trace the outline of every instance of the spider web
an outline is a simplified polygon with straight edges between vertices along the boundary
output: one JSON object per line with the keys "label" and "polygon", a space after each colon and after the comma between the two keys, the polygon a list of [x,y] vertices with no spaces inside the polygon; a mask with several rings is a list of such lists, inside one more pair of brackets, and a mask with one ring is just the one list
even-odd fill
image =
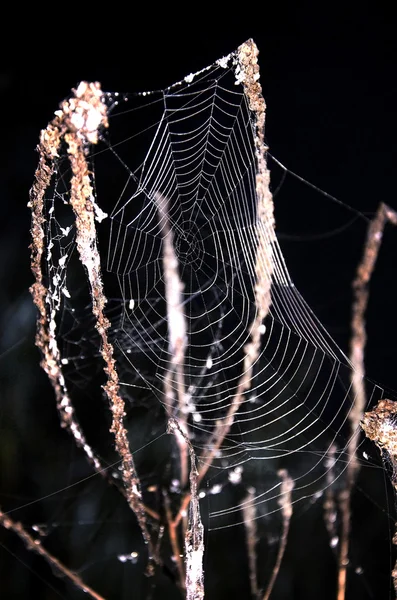
{"label": "spider web", "polygon": [[[257,308],[255,297],[258,229],[265,228],[258,215],[256,183],[255,124],[243,86],[236,78],[235,60],[232,55],[162,91],[133,95],[105,94],[110,116],[110,130],[102,135],[102,148],[94,151],[90,158],[95,179],[96,202],[109,216],[99,226],[105,285],[109,299],[107,310],[124,395],[133,406],[157,402],[188,422],[190,438],[199,457],[215,429],[229,411],[244,369],[245,354]],[[346,445],[346,418],[355,400],[351,388],[351,364],[316,318],[292,283],[276,238],[272,244],[271,309],[261,327],[261,352],[255,361],[249,387],[213,466],[222,480],[226,467],[249,472],[254,461],[271,461],[274,472],[292,456],[296,498],[312,494],[325,487],[327,450],[336,443],[342,453]],[[89,386],[100,373],[99,342],[86,289],[79,277],[72,220],[68,221],[68,172],[63,172],[61,158],[48,212],[49,281],[61,292],[59,330],[66,377],[83,388]],[[182,366],[184,381],[183,404],[176,406],[177,378],[172,377],[173,398],[165,398],[164,383],[175,353],[167,323],[167,286],[164,265],[164,239],[171,236],[181,284],[180,303],[185,350]],[[258,505],[279,493],[279,484],[258,497]],[[212,514],[211,526],[217,527],[218,516],[242,508],[238,505]]]}
{"label": "spider web", "polygon": [[[346,451],[351,434],[347,418],[355,402],[351,381],[352,365],[318,320],[292,282],[270,220],[265,222],[258,207],[258,159],[255,115],[239,75],[235,52],[198,73],[190,75],[166,89],[138,94],[105,93],[103,99],[108,108],[109,126],[88,156],[94,189],[107,316],[110,322],[109,338],[114,348],[122,395],[127,400],[127,421],[133,452],[147,444],[152,446],[149,457],[136,458],[146,504],[151,505],[150,490],[164,485],[175,498],[187,489],[181,473],[181,459],[174,443],[166,446],[167,455],[159,453],[156,440],[164,435],[169,416],[181,423],[202,467],[207,463],[199,497],[211,497],[206,522],[211,531],[243,523],[245,506],[253,506],[250,519],[259,519],[281,510],[282,491],[279,471],[286,468],[294,484],[292,503],[315,501],[339,481],[349,459]],[[69,204],[71,172],[66,153],[60,152],[52,185],[46,196],[46,261],[48,285],[64,375],[82,421],[91,422],[101,406],[104,377],[100,343],[85,274],[77,252],[73,214]],[[108,465],[117,460],[111,448],[107,415],[97,418],[90,440]],[[257,267],[261,264],[271,284],[271,305],[262,322],[258,325]],[[252,336],[260,332],[259,352],[247,370],[247,354]],[[366,382],[370,402],[382,397],[382,389]],[[241,378],[249,372],[249,385],[243,390],[241,402],[235,404]],[[271,265],[260,242],[263,238],[271,249]],[[112,475],[116,480],[120,475],[115,467]],[[223,439],[218,449],[215,439]]]}

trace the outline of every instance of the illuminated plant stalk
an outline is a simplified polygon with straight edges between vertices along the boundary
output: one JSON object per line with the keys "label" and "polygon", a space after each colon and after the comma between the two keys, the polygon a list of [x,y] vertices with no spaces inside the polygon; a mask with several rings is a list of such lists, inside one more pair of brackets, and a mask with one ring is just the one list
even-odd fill
{"label": "illuminated plant stalk", "polygon": [[[100,460],[88,443],[76,416],[62,371],[61,357],[56,337],[56,324],[55,317],[60,304],[60,289],[56,290],[56,299],[43,283],[42,263],[44,258],[44,241],[45,235],[43,227],[45,222],[44,209],[44,197],[54,174],[54,166],[64,128],[59,114],[54,119],[41,134],[38,147],[39,157],[39,163],[35,173],[34,183],[30,191],[30,200],[28,205],[32,213],[32,220],[31,233],[32,237],[31,250],[31,266],[36,282],[29,288],[39,313],[37,320],[36,345],[41,350],[43,358],[41,364],[49,379],[55,392],[56,404],[62,426],[73,436],[77,447],[83,450],[91,466],[110,484],[117,487],[125,496],[125,489],[119,487],[107,468]],[[145,506],[145,512],[158,521],[159,516],[156,512]]]}
{"label": "illuminated plant stalk", "polygon": [[[168,199],[159,194],[154,194],[159,217],[159,224],[163,245],[163,262],[167,316],[169,351],[171,358],[169,365],[164,377],[164,388],[167,412],[170,417],[177,417],[180,428],[175,433],[180,455],[180,480],[181,490],[186,487],[188,479],[188,446],[186,442],[187,433],[187,415],[185,394],[184,363],[187,342],[186,323],[182,298],[183,284],[180,278],[178,268],[178,259],[175,252],[173,241],[173,231],[170,224]],[[175,375],[176,381],[177,411],[175,407]]]}
{"label": "illuminated plant stalk", "polygon": [[269,187],[270,177],[266,162],[266,153],[267,149],[264,142],[264,135],[266,104],[262,95],[262,90],[259,80],[258,50],[252,39],[240,46],[236,55],[236,65],[235,70],[237,83],[242,83],[249,107],[255,118],[254,142],[257,165],[256,183],[257,205],[257,243],[255,272],[256,276],[255,293],[256,314],[250,326],[251,338],[244,348],[245,354],[242,373],[233,400],[225,417],[217,422],[213,433],[200,459],[199,482],[205,476],[234,421],[235,415],[244,400],[244,393],[250,389],[254,364],[259,356],[262,336],[265,331],[263,321],[269,312],[271,303],[271,285],[273,269],[273,250],[272,245],[275,239],[273,208],[273,200]]}
{"label": "illuminated plant stalk", "polygon": [[[197,496],[197,488],[205,476],[234,421],[234,417],[244,399],[245,392],[250,389],[253,369],[260,352],[261,340],[264,330],[263,322],[269,311],[271,302],[270,290],[273,267],[273,257],[272,244],[275,239],[273,209],[273,202],[269,187],[270,178],[266,162],[266,147],[264,143],[264,131],[266,107],[259,80],[258,50],[252,39],[240,46],[234,57],[235,65],[236,83],[242,83],[249,107],[255,117],[254,141],[257,164],[256,186],[257,200],[257,255],[255,269],[256,276],[255,293],[256,315],[250,327],[251,339],[246,345],[243,369],[234,398],[224,419],[218,421],[204,451],[200,457],[200,470],[196,473],[194,452],[183,428],[173,427],[177,440],[182,437],[188,445],[191,457],[190,490],[183,499],[179,511],[171,525],[172,534],[189,508],[189,525],[185,536],[186,581],[187,599],[192,600],[201,598],[200,579],[198,565],[201,561],[204,548],[201,531],[202,525],[197,526],[199,515],[199,500]],[[168,207],[165,199],[158,195],[156,199],[162,230],[164,249],[163,263],[166,286],[168,323],[173,366],[177,374],[178,401],[181,415],[184,408],[184,390],[182,366],[185,350],[185,340],[186,328],[180,300],[181,287],[168,219]],[[173,393],[170,369],[165,378],[165,391],[171,403]],[[185,450],[180,444],[181,458],[181,466]],[[182,477],[186,477],[187,470],[182,468]]]}
{"label": "illuminated plant stalk", "polygon": [[108,338],[107,331],[111,324],[103,312],[107,300],[104,294],[101,276],[100,258],[97,246],[95,219],[101,220],[104,216],[95,203],[85,151],[89,143],[96,143],[99,128],[107,125],[107,107],[102,101],[102,94],[99,85],[82,82],[76,92],[76,98],[64,107],[65,120],[69,126],[65,138],[68,148],[69,158],[73,174],[71,181],[70,203],[75,214],[76,232],[76,241],[80,259],[86,270],[92,298],[92,310],[96,320],[96,328],[102,340],[101,354],[105,364],[104,372],[108,375],[104,389],[108,397],[113,415],[113,419],[110,431],[114,434],[116,449],[121,459],[122,474],[129,504],[137,518],[145,541],[149,547],[149,553],[152,558],[153,550],[147,527],[139,480],[136,471],[133,458],[129,447],[128,436],[123,420],[125,415],[125,404],[119,392],[119,380],[113,355],[114,349]]}
{"label": "illuminated plant stalk", "polygon": [[[211,437],[206,444],[206,448],[199,459],[200,466],[198,477],[198,485],[203,480],[225,438],[233,424],[235,415],[244,400],[244,393],[250,389],[253,369],[255,363],[259,356],[262,336],[265,330],[263,322],[270,309],[271,301],[271,285],[273,269],[273,250],[272,245],[275,239],[275,229],[273,201],[269,186],[270,176],[266,161],[266,154],[267,148],[264,141],[264,133],[266,106],[259,81],[258,50],[253,40],[249,40],[240,46],[236,53],[225,58],[234,57],[236,82],[243,84],[249,108],[254,113],[254,140],[257,165],[256,176],[257,211],[257,247],[255,271],[256,275],[255,293],[256,315],[250,327],[251,338],[244,348],[245,354],[242,373],[233,400],[225,417],[217,422]],[[186,493],[174,522],[175,526],[179,523],[186,511],[191,498],[190,493]]]}
{"label": "illuminated plant stalk", "polygon": [[61,140],[65,139],[73,175],[71,181],[70,202],[76,218],[76,241],[80,259],[86,270],[90,286],[93,313],[96,319],[96,327],[102,342],[101,354],[105,363],[107,382],[104,389],[109,399],[113,416],[111,431],[114,435],[116,449],[121,459],[126,498],[136,516],[144,538],[149,547],[150,557],[154,555],[145,517],[145,507],[142,501],[139,481],[129,446],[127,432],[124,426],[125,404],[119,393],[119,383],[112,346],[108,339],[107,332],[110,324],[104,313],[104,307],[107,301],[103,291],[99,256],[96,239],[95,218],[100,221],[106,216],[95,203],[86,156],[87,145],[98,143],[98,129],[108,126],[106,105],[102,101],[102,94],[99,84],[82,82],[71,99],[63,102],[54,119],[42,134],[40,148],[40,160],[31,194],[30,203],[32,210],[32,268],[36,281],[32,288],[33,297],[40,313],[36,341],[44,356],[43,365],[54,387],[63,425],[71,430],[78,446],[82,447],[96,470],[101,471],[102,467],[85,440],[82,432],[73,416],[73,408],[70,403],[60,365],[60,356],[55,336],[56,327],[54,310],[48,318],[46,307],[48,292],[43,284],[41,265],[43,254],[43,199],[54,171],[54,163]]}
{"label": "illuminated plant stalk", "polygon": [[[162,237],[163,255],[163,264],[167,318],[168,340],[170,359],[164,377],[165,408],[169,419],[177,419],[178,427],[171,428],[179,450],[180,466],[180,488],[185,490],[188,480],[188,470],[189,440],[187,417],[184,371],[184,362],[187,342],[186,323],[182,300],[183,284],[179,276],[178,261],[174,247],[174,237],[169,215],[169,200],[157,192],[154,196],[157,207],[160,233]],[[164,491],[165,513],[171,546],[175,563],[178,570],[179,585],[182,591],[186,591],[184,563],[181,554],[178,529],[179,521],[175,523],[171,510],[168,494]],[[185,536],[186,518],[182,522],[182,529]],[[175,403],[175,391],[177,400]]]}
{"label": "illuminated plant stalk", "polygon": [[30,192],[30,200],[28,205],[32,212],[32,220],[31,233],[32,237],[31,250],[31,268],[35,278],[35,282],[30,289],[35,304],[39,312],[37,321],[36,344],[44,356],[41,365],[48,376],[55,392],[57,408],[60,416],[62,427],[66,428],[73,436],[77,446],[83,449],[89,461],[96,470],[105,472],[99,460],[94,454],[91,448],[87,443],[84,435],[74,415],[74,411],[62,372],[60,354],[56,338],[56,321],[57,303],[50,292],[43,283],[42,262],[44,257],[44,197],[54,172],[54,162],[58,154],[58,150],[63,132],[63,127],[58,115],[41,133],[39,147],[39,163],[35,173],[35,179]]}
{"label": "illuminated plant stalk", "polygon": [[45,549],[40,540],[31,536],[26,530],[20,522],[16,522],[0,509],[0,524],[6,529],[14,532],[23,542],[28,550],[32,551],[44,558],[55,571],[70,581],[78,588],[89,595],[96,600],[106,600],[87,585],[84,582],[77,574],[69,569],[49,552],[49,551]]}
{"label": "illuminated plant stalk", "polygon": [[204,580],[203,567],[204,545],[204,530],[201,519],[198,491],[198,486],[199,476],[196,464],[196,459],[194,451],[190,443],[189,445],[190,455],[190,487],[191,499],[189,507],[188,526],[185,537],[185,554],[186,576],[186,600],[202,600],[204,597]]}
{"label": "illuminated plant stalk", "polygon": [[354,297],[352,315],[352,335],[350,347],[350,359],[353,367],[352,374],[352,387],[354,398],[354,402],[349,414],[351,433],[348,449],[347,482],[346,487],[339,495],[339,501],[342,518],[342,523],[339,556],[338,587],[338,600],[345,600],[347,569],[349,561],[349,542],[351,522],[351,494],[360,468],[360,464],[357,458],[357,449],[359,438],[359,427],[366,405],[364,353],[366,343],[365,312],[367,308],[369,295],[369,284],[376,262],[382,240],[384,228],[388,221],[397,226],[397,213],[381,202],[375,216],[369,226],[362,259],[357,270],[356,278],[353,283]]}
{"label": "illuminated plant stalk", "polygon": [[[190,459],[190,485],[188,521],[185,537],[186,600],[203,600],[204,596],[204,578],[203,567],[204,545],[204,530],[201,519],[198,490],[199,480],[199,474],[197,469],[195,452],[189,439],[186,436],[185,440],[189,449]],[[167,432],[176,435],[177,430],[184,438],[185,436],[184,432],[180,429],[178,422],[172,418],[168,422],[168,427]],[[175,519],[174,528],[178,524]]]}

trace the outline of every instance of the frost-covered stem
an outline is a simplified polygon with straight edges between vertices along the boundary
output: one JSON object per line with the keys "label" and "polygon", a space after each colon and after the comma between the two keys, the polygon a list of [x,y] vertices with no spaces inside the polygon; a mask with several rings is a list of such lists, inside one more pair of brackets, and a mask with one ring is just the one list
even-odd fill
{"label": "frost-covered stem", "polygon": [[287,470],[283,469],[278,471],[278,476],[282,479],[281,490],[281,496],[279,502],[282,514],[282,532],[276,562],[272,572],[272,575],[267,588],[263,597],[263,600],[269,600],[274,584],[277,578],[287,544],[290,523],[293,511],[292,506],[292,491],[295,484],[288,474]]}
{"label": "frost-covered stem", "polygon": [[[167,313],[168,338],[170,359],[168,368],[164,378],[164,387],[166,406],[169,417],[177,418],[183,435],[176,429],[175,434],[180,456],[180,470],[181,490],[186,487],[188,479],[188,446],[185,440],[188,436],[185,386],[184,375],[184,362],[187,342],[186,325],[182,296],[183,284],[180,278],[178,268],[178,259],[175,252],[173,240],[173,231],[170,224],[168,199],[156,192],[155,200],[159,217],[159,224],[163,245],[163,264]],[[175,392],[174,379],[176,375],[177,411],[174,406]]]}
{"label": "frost-covered stem", "polygon": [[357,270],[356,278],[353,283],[354,297],[352,315],[352,336],[350,346],[350,359],[353,367],[352,374],[352,388],[354,396],[354,402],[349,415],[351,434],[348,450],[348,459],[346,488],[342,491],[339,497],[339,502],[342,518],[338,579],[338,600],[345,600],[347,569],[349,561],[349,543],[351,520],[351,494],[361,465],[357,459],[357,447],[359,439],[359,427],[366,405],[364,353],[366,343],[365,314],[368,302],[370,280],[375,266],[381,243],[385,225],[389,221],[395,225],[397,224],[397,214],[385,204],[381,203],[375,216],[369,226],[362,259]]}
{"label": "frost-covered stem", "polygon": [[267,149],[264,142],[264,131],[266,106],[259,81],[258,49],[252,39],[240,46],[237,52],[235,69],[237,82],[243,84],[244,90],[248,105],[254,116],[254,140],[257,165],[256,184],[257,206],[257,226],[256,230],[257,242],[255,272],[256,276],[255,293],[256,314],[250,326],[251,339],[244,347],[245,354],[242,373],[233,400],[225,417],[217,422],[206,449],[200,458],[199,482],[203,479],[213,461],[217,451],[221,446],[234,421],[235,415],[244,400],[245,392],[250,389],[252,380],[253,368],[259,356],[261,345],[261,340],[264,330],[263,321],[269,312],[271,303],[271,287],[273,268],[273,244],[275,240],[273,208],[273,201],[269,186],[270,178],[266,162],[266,153]]}
{"label": "frost-covered stem", "polygon": [[87,585],[84,582],[77,574],[69,569],[49,552],[49,551],[45,549],[40,540],[33,537],[28,533],[21,523],[13,520],[5,513],[0,508],[0,524],[6,529],[14,532],[23,542],[28,550],[32,551],[44,558],[54,570],[57,573],[66,578],[82,591],[88,594],[96,600],[104,600],[104,598]]}
{"label": "frost-covered stem", "polygon": [[256,512],[254,500],[254,490],[250,488],[247,496],[243,503],[242,509],[243,515],[243,519],[246,535],[246,540],[249,568],[249,573],[251,593],[252,598],[256,599],[258,595],[257,570],[257,555],[256,551],[257,539]]}
{"label": "frost-covered stem", "polygon": [[128,503],[136,516],[144,538],[149,547],[149,554],[153,557],[153,548],[147,528],[144,505],[142,501],[139,481],[129,446],[127,432],[124,426],[125,404],[119,393],[119,383],[112,346],[108,339],[107,333],[110,323],[103,313],[106,302],[101,277],[100,261],[96,239],[95,216],[99,221],[105,216],[95,203],[86,156],[86,150],[89,144],[97,144],[99,128],[107,126],[107,109],[102,100],[102,94],[99,84],[89,84],[83,81],[75,91],[75,95],[69,101],[64,101],[56,115],[59,121],[68,152],[73,175],[71,180],[70,203],[75,214],[76,232],[76,241],[80,259],[86,270],[90,287],[93,313],[96,319],[96,326],[102,342],[101,354],[105,363],[105,372],[107,376],[107,382],[104,389],[109,399],[113,417],[111,431],[114,435],[116,449],[121,459],[123,479]]}
{"label": "frost-covered stem", "polygon": [[[391,480],[395,491],[397,494],[397,402],[384,399],[379,401],[377,405],[373,411],[365,413],[361,423],[361,426],[366,436],[377,445],[380,451],[383,462],[388,469],[392,468]],[[391,574],[393,581],[396,598],[397,596],[397,560]],[[397,547],[397,527],[393,539],[393,544]]]}

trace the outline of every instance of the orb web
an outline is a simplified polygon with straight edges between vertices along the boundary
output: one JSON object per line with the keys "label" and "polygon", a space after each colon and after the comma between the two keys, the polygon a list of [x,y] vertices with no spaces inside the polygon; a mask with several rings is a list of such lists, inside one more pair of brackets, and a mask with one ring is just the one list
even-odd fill
{"label": "orb web", "polygon": [[[234,401],[258,309],[255,293],[259,229],[266,227],[258,215],[256,182],[255,123],[243,86],[237,79],[233,56],[165,90],[135,96],[104,94],[109,108],[109,131],[103,132],[100,148],[94,148],[90,157],[97,203],[108,216],[98,226],[105,287],[109,299],[107,310],[122,388],[131,405],[157,402],[188,424],[190,438],[200,458],[216,427],[229,429],[213,463],[211,480],[224,479],[228,468],[250,472],[252,461],[272,461],[275,472],[292,455],[296,498],[323,489],[328,448],[337,442],[354,399],[350,384],[351,366],[347,358],[328,335],[293,285],[276,238],[268,242],[272,245],[271,304],[269,313],[260,326],[261,348],[231,429],[225,418]],[[67,220],[67,174],[62,171],[62,158],[49,207],[48,243],[52,284],[61,290],[60,328],[61,352],[66,376],[81,386],[90,386],[101,371],[98,339],[87,292],[79,278],[73,237],[73,224]],[[181,290],[177,302],[184,330],[183,381],[182,399],[178,394],[177,373],[171,373],[171,397],[167,399],[163,386],[175,357],[170,337],[164,245],[164,237],[171,237]],[[127,120],[138,121],[138,132],[126,136]],[[217,527],[217,512],[211,515],[211,526]],[[274,492],[266,491],[265,496],[277,496],[278,483]],[[59,253],[57,266],[54,259],[55,245]],[[238,504],[222,511],[241,510]],[[301,463],[311,464],[302,474]]]}
{"label": "orb web", "polygon": [[[103,93],[102,100],[107,107],[109,127],[100,131],[99,143],[87,151],[96,220],[110,340],[126,409],[126,422],[133,454],[137,451],[137,466],[145,504],[158,515],[169,502],[176,515],[189,497],[189,447],[197,457],[199,497],[203,502],[204,522],[211,532],[284,513],[287,493],[290,505],[314,503],[340,484],[348,459],[349,438],[360,434],[349,430],[348,416],[355,404],[351,363],[317,319],[292,282],[274,230],[270,196],[267,214],[261,209],[259,174],[267,149],[258,150],[258,115],[247,91],[236,52],[164,90],[137,94]],[[94,423],[93,413],[104,413],[91,436],[93,446],[107,464],[115,464],[116,458],[111,448],[103,389],[105,378],[101,354],[102,344],[83,267],[77,250],[75,221],[70,205],[71,172],[67,154],[63,145],[55,162],[55,172],[45,198],[45,264],[48,299],[64,377],[83,423]],[[177,422],[183,435],[160,444],[171,418]],[[382,389],[367,382],[370,402],[382,397]],[[122,555],[122,562],[138,560],[136,551]],[[113,479],[121,479],[116,467],[109,467]],[[148,459],[138,448],[149,446]],[[269,291],[257,283],[266,281]],[[88,398],[85,410],[81,398]]]}

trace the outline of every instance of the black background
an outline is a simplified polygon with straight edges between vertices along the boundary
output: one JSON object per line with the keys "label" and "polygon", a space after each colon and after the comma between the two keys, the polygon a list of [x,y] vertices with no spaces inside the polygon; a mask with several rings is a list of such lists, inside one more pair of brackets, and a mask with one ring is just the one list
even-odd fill
{"label": "black background", "polygon": [[[29,267],[29,241],[30,213],[26,206],[37,160],[35,149],[40,129],[46,126],[58,104],[80,80],[99,80],[106,91],[137,91],[162,88],[232,51],[247,38],[253,37],[260,50],[261,81],[267,105],[266,139],[271,153],[290,170],[342,201],[343,207],[287,176],[275,199],[277,231],[293,280],[305,299],[344,351],[348,352],[351,284],[364,240],[367,222],[346,207],[350,206],[370,218],[381,201],[397,209],[395,189],[397,67],[396,19],[381,6],[360,6],[360,10],[322,6],[320,11],[309,5],[269,7],[265,4],[238,8],[250,13],[229,23],[227,16],[212,23],[213,16],[195,8],[189,17],[182,12],[171,14],[127,17],[126,8],[109,6],[98,26],[89,15],[79,18],[68,13],[33,27],[25,37],[17,26],[17,19],[10,25],[14,34],[3,54],[0,76],[1,125],[0,198],[1,207],[0,316],[0,375],[1,379],[0,438],[2,461],[0,503],[8,511],[61,487],[57,475],[48,482],[47,474],[62,464],[77,464],[76,454],[68,444],[70,458],[55,456],[53,466],[39,467],[35,485],[25,481],[24,462],[38,465],[58,436],[56,415],[49,386],[39,367],[39,356],[34,346],[34,311],[27,287],[33,282]],[[390,598],[389,574],[392,558],[390,531],[394,510],[388,503],[385,480],[380,469],[376,478],[368,469],[366,492],[357,491],[356,561],[352,561],[347,598]],[[395,363],[396,234],[389,227],[371,288],[372,294],[367,317],[369,341],[366,362],[368,376],[389,390],[389,397],[396,398],[397,382]],[[32,558],[10,534],[0,539],[1,597],[74,598],[37,559]],[[275,598],[334,598],[335,566],[314,550],[308,557],[302,549],[308,537],[316,537],[318,524],[303,519],[295,544],[289,550],[289,565],[300,555],[308,564],[302,570],[302,581],[277,592]],[[244,588],[218,585],[211,598],[246,598]],[[273,190],[277,189],[284,172],[269,158]],[[123,592],[112,597],[142,598],[138,589]],[[368,446],[372,464],[376,464],[377,451]],[[32,518],[15,510],[14,518]],[[218,568],[224,577],[231,564]],[[207,577],[218,577],[215,567]],[[365,568],[361,575],[354,572],[357,567]]]}

